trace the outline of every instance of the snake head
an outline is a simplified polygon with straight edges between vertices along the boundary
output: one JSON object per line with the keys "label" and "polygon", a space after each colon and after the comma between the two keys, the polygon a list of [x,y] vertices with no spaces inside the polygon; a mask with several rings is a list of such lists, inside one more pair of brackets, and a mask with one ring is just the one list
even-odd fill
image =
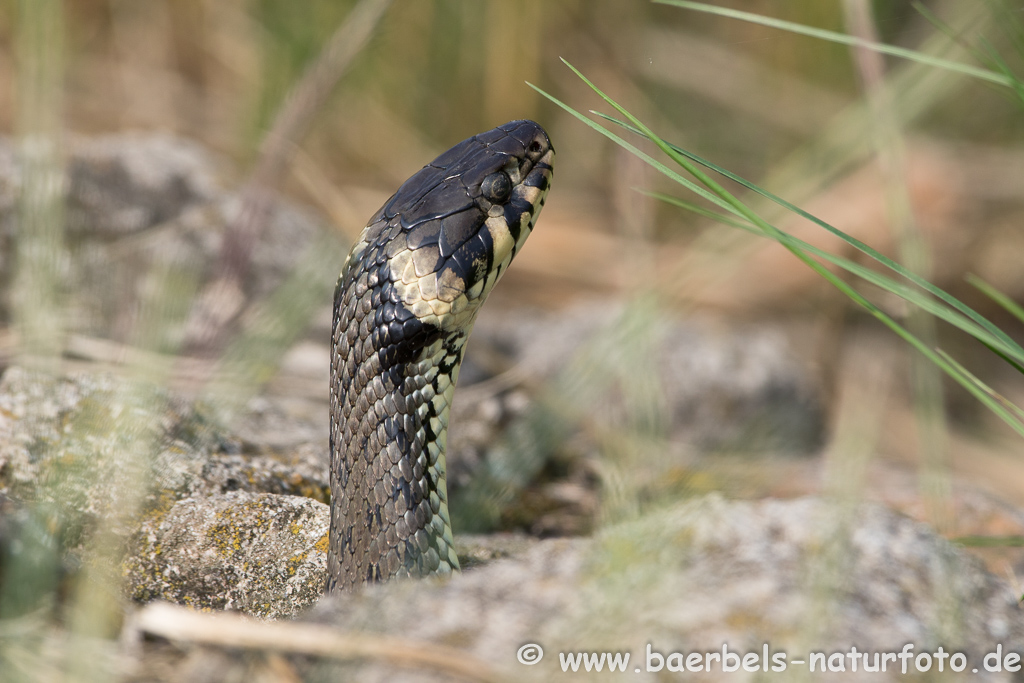
{"label": "snake head", "polygon": [[475,318],[477,310],[531,232],[550,185],[554,152],[546,132],[535,122],[520,119],[464,140],[410,177],[372,219],[354,256],[364,263],[370,254],[382,265],[386,264],[394,293],[416,318],[443,329],[463,329]]}

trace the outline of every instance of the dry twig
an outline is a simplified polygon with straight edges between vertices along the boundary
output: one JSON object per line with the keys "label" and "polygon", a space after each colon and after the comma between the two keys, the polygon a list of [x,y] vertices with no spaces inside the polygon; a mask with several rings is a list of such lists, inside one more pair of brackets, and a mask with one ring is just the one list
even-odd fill
{"label": "dry twig", "polygon": [[308,130],[314,117],[323,107],[334,88],[355,57],[365,46],[391,0],[362,0],[349,14],[286,98],[262,144],[256,165],[241,193],[241,207],[225,232],[213,280],[201,292],[192,310],[186,330],[186,347],[208,349],[216,345],[226,325],[240,313],[245,303],[244,284],[250,265],[252,245],[260,239],[272,208],[274,190],[281,182],[295,153],[296,146]]}
{"label": "dry twig", "polygon": [[442,674],[455,675],[468,680],[499,683],[502,679],[488,664],[456,649],[433,643],[345,632],[321,625],[289,622],[260,622],[233,613],[206,614],[166,603],[151,603],[137,612],[127,626],[137,634],[145,633],[176,641],[234,648],[251,649],[323,657],[342,660],[373,659],[409,668],[432,670]]}

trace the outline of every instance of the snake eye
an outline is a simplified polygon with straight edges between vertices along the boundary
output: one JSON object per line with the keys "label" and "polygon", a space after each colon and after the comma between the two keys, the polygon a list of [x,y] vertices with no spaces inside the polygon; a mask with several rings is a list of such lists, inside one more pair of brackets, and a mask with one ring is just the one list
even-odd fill
{"label": "snake eye", "polygon": [[481,184],[481,194],[493,203],[502,204],[508,201],[511,195],[512,189],[512,183],[509,177],[506,173],[500,171],[486,176]]}

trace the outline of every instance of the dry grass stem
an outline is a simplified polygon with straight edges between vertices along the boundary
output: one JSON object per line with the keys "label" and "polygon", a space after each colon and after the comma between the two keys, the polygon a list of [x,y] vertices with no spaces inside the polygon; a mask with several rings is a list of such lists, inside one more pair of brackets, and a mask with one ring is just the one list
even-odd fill
{"label": "dry grass stem", "polygon": [[250,266],[251,246],[259,240],[272,208],[274,189],[279,186],[289,166],[296,147],[307,132],[316,114],[320,111],[357,54],[364,48],[391,0],[362,0],[348,15],[286,98],[262,144],[256,165],[241,193],[242,205],[225,233],[215,271],[216,277],[199,295],[186,332],[187,347],[206,349],[217,344],[226,325],[241,312],[244,300],[240,295]]}
{"label": "dry grass stem", "polygon": [[[916,222],[907,181],[908,173],[904,143],[895,110],[894,98],[885,86],[885,65],[882,55],[875,51],[860,47],[853,47],[854,60],[870,110],[876,159],[883,177],[889,223],[899,250],[900,261],[913,271],[925,278],[932,277],[928,246]],[[952,523],[949,500],[951,487],[948,469],[946,426],[943,404],[943,391],[938,369],[929,361],[915,353],[911,360],[914,402],[920,439],[921,460],[924,464],[921,477],[924,496],[928,503],[932,522],[939,530],[948,530]],[[850,34],[875,43],[879,40],[871,8],[867,0],[845,0],[846,21]],[[913,308],[907,319],[908,329],[932,347],[936,346],[937,334],[934,320],[922,311]]]}
{"label": "dry grass stem", "polygon": [[141,609],[126,626],[138,632],[182,642],[225,647],[262,650],[343,660],[372,659],[409,668],[425,669],[460,677],[467,680],[498,683],[503,680],[490,665],[459,650],[438,644],[345,632],[319,625],[282,622],[259,622],[234,614],[205,614],[166,603],[153,603]]}

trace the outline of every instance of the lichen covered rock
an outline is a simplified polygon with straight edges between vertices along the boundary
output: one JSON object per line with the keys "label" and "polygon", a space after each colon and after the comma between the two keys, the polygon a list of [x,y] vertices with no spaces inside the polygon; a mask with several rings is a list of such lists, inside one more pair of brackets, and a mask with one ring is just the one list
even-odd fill
{"label": "lichen covered rock", "polygon": [[210,455],[222,446],[220,434],[196,407],[155,388],[106,375],[81,373],[58,378],[13,367],[5,371],[0,382],[0,493],[28,505],[46,505],[73,524],[86,527],[101,520],[114,523],[122,533],[135,524],[131,516],[161,497],[180,497],[197,484]]}
{"label": "lichen covered rock", "polygon": [[[25,555],[27,546],[50,548],[66,571],[73,573],[91,540],[103,531],[120,546],[125,593],[138,601],[162,599],[203,608],[234,609],[266,617],[290,616],[313,604],[323,591],[325,580],[327,509],[326,454],[313,445],[281,452],[245,446],[207,416],[201,404],[189,403],[153,386],[107,375],[80,373],[58,378],[14,367],[7,370],[0,381],[0,547],[0,577],[4,562],[47,563],[46,557]],[[37,542],[25,545],[29,533]]]}
{"label": "lichen covered rock", "polygon": [[144,520],[123,566],[126,593],[139,602],[159,599],[203,609],[231,609],[262,617],[277,618],[292,616],[314,604],[324,592],[326,580],[326,557],[329,514],[327,506],[310,499],[294,496],[237,492],[227,494],[179,500],[168,511],[155,511]]}

